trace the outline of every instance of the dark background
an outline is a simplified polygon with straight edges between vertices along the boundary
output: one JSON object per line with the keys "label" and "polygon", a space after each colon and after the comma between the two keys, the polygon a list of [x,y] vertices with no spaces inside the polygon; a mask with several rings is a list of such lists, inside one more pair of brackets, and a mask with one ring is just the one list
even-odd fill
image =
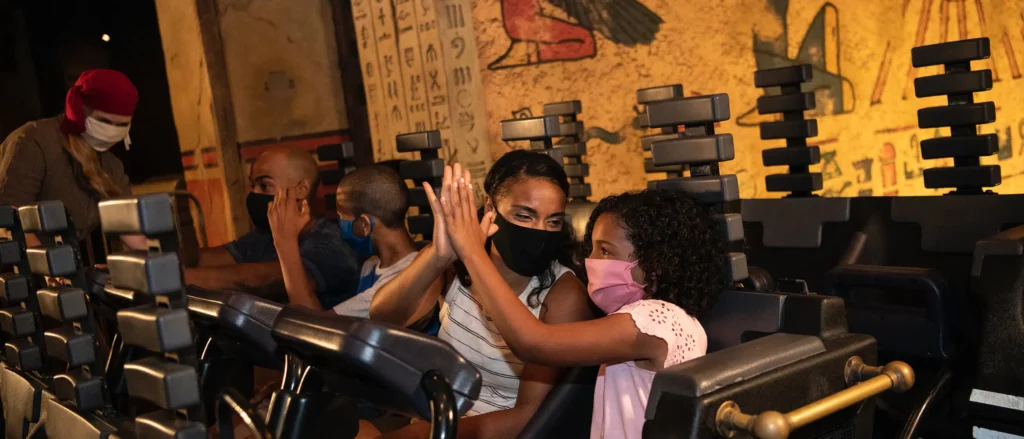
{"label": "dark background", "polygon": [[[124,162],[132,183],[139,183],[157,177],[183,173],[171,105],[158,23],[153,0],[0,0],[0,138],[6,138],[9,133],[28,121],[55,116],[63,112],[64,96],[82,71],[95,68],[110,68],[125,73],[138,88],[140,97],[131,128],[132,147],[129,152],[119,145],[113,150]],[[104,33],[110,36],[109,43],[102,40]]]}

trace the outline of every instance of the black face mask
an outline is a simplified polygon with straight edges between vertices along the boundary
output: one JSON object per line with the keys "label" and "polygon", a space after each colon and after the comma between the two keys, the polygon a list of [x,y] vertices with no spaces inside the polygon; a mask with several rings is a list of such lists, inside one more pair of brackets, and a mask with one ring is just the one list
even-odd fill
{"label": "black face mask", "polygon": [[499,227],[497,232],[491,237],[491,241],[506,265],[517,274],[530,277],[537,276],[549,268],[557,253],[562,243],[562,233],[524,227],[508,222],[502,215],[498,214],[495,219],[495,224]]}
{"label": "black face mask", "polygon": [[247,195],[246,203],[249,216],[254,226],[258,229],[266,231],[270,230],[268,214],[269,204],[276,198],[272,195],[262,194],[251,192]]}

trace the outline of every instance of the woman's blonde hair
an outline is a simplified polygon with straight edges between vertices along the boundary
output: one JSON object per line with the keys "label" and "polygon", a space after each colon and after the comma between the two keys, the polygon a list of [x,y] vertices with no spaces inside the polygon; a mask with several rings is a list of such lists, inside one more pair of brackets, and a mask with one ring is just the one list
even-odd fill
{"label": "woman's blonde hair", "polygon": [[99,193],[103,199],[121,196],[121,189],[115,184],[111,178],[101,167],[98,154],[86,141],[81,135],[75,134],[68,134],[63,137],[65,137],[64,148],[81,166],[82,171],[89,185]]}

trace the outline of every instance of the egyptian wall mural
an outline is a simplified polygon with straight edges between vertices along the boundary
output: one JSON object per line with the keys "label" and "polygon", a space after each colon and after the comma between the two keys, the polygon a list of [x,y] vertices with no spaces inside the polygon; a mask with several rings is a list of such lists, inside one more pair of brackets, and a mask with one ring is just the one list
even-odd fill
{"label": "egyptian wall mural", "polygon": [[[756,99],[764,93],[753,85],[754,70],[801,64],[812,64],[815,78],[804,89],[816,93],[816,109],[807,115],[818,119],[819,135],[807,141],[821,148],[823,162],[813,169],[823,172],[825,196],[913,195],[938,194],[923,187],[922,169],[952,165],[952,161],[921,160],[919,142],[942,135],[942,131],[917,129],[917,109],[945,104],[945,98],[916,99],[912,80],[940,73],[939,67],[916,69],[910,63],[911,47],[982,36],[991,38],[992,58],[972,65],[975,70],[991,69],[996,83],[992,91],[976,95],[977,101],[995,101],[998,121],[981,127],[981,132],[999,134],[1000,153],[982,160],[983,164],[1001,164],[1004,183],[995,190],[1004,193],[1024,193],[1024,81],[1021,70],[1024,59],[1024,1],[982,0],[524,0],[438,0],[438,29],[417,29],[420,47],[432,40],[445,49],[443,60],[462,63],[443,68],[451,112],[458,110],[459,96],[449,89],[472,78],[466,93],[479,93],[467,109],[473,111],[473,140],[487,146],[492,159],[517,146],[500,141],[499,121],[540,114],[544,103],[578,99],[582,101],[594,198],[645,187],[646,180],[664,177],[644,174],[639,137],[650,132],[639,126],[635,90],[681,82],[687,96],[728,92],[733,116],[715,131],[734,134],[737,159],[724,165],[722,170],[739,175],[743,197],[770,197],[764,189],[764,176],[785,170],[762,167],[760,151],[783,143],[760,140],[757,124],[767,120],[755,111]],[[479,150],[449,134],[452,145],[445,158],[478,157]],[[464,35],[450,36],[450,17],[442,11],[453,6],[464,31],[472,24],[473,42]],[[425,6],[430,0],[390,0],[396,9],[407,2]],[[385,0],[352,0],[357,3],[389,5]],[[390,125],[390,130],[413,129],[417,126]],[[367,91],[370,103],[385,101]],[[458,114],[448,113],[449,121],[459,121]],[[376,143],[383,129],[373,128]],[[385,159],[394,153],[380,151]]]}

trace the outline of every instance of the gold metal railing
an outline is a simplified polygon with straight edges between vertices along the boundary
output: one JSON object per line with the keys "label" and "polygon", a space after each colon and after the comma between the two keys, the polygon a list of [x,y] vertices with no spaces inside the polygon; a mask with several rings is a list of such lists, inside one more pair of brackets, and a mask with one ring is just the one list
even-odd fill
{"label": "gold metal railing", "polygon": [[915,378],[913,369],[906,363],[899,361],[890,362],[883,367],[867,366],[859,356],[849,358],[845,367],[845,377],[849,388],[784,414],[776,411],[767,411],[757,415],[744,414],[735,402],[729,400],[720,406],[716,416],[716,425],[718,433],[726,437],[733,437],[740,432],[747,432],[760,439],[786,439],[793,430],[802,427],[891,389],[897,392],[907,391],[913,386]]}

